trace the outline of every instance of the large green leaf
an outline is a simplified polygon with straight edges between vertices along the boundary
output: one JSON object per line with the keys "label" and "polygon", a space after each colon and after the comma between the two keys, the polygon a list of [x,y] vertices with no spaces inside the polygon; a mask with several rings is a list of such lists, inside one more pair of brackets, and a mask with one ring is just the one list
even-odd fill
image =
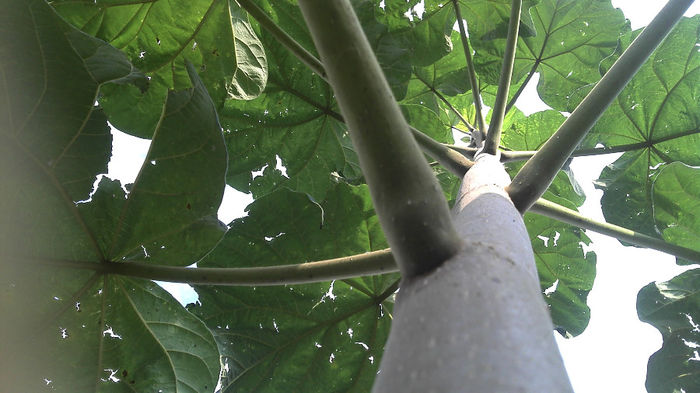
{"label": "large green leaf", "polygon": [[[59,257],[95,258],[99,253],[88,245],[92,242],[75,214],[75,203],[88,198],[97,175],[106,171],[111,149],[111,138],[104,114],[93,105],[98,87],[103,83],[129,77],[133,70],[125,56],[102,42],[76,31],[64,22],[42,1],[12,2],[2,16],[3,36],[13,38],[0,41],[0,65],[3,76],[0,86],[0,155],[3,190],[0,207],[3,219],[15,226],[2,225],[2,252],[15,253],[15,249],[33,249],[39,256],[43,253]],[[64,243],[61,234],[89,246],[72,248]]]}
{"label": "large green leaf", "polygon": [[227,175],[228,184],[247,193],[253,188],[252,171],[265,167],[276,168],[277,155],[285,167],[288,178],[282,177],[264,187],[255,187],[255,197],[268,193],[281,186],[308,193],[318,200],[323,200],[328,189],[331,185],[331,172],[344,171],[347,165],[344,139],[349,139],[341,118],[334,109],[335,103],[329,86],[265,33],[261,36],[265,45],[270,63],[270,73],[268,87],[260,97],[251,101],[229,101],[220,113],[223,126],[226,130],[225,137],[231,159]]}
{"label": "large green leaf", "polygon": [[218,247],[198,264],[202,266],[258,266],[291,264],[339,257],[387,248],[387,244],[370,200],[369,192],[366,186],[351,186],[341,183],[334,186],[329,192],[326,200],[319,204],[311,200],[307,195],[283,189],[258,199],[247,208],[248,215],[230,222],[230,229]]}
{"label": "large green leaf", "polygon": [[[270,68],[268,85],[263,95],[249,102],[228,102],[221,112],[222,122],[227,130],[227,143],[232,159],[229,165],[228,181],[233,187],[258,197],[283,187],[309,194],[316,200],[323,200],[335,176],[345,177],[351,181],[360,176],[357,160],[331,90],[327,83],[312,72],[263,28],[259,33],[266,49]],[[376,21],[374,4],[368,1],[354,1],[353,4],[369,41],[396,96],[400,98],[405,94],[410,73],[409,50],[402,46],[405,41],[400,34],[389,34],[386,27]],[[294,1],[270,2],[263,1],[260,6],[281,29],[293,35],[298,42],[313,54],[313,43],[303,23],[303,18]],[[279,160],[286,170],[286,175],[275,169]],[[261,179],[254,179],[252,172],[263,170]]]}
{"label": "large green leaf", "polygon": [[700,320],[700,268],[685,272],[666,282],[651,283],[643,288],[638,294],[637,307],[639,319],[656,327],[663,337],[663,347],[650,357],[647,372],[646,387],[649,393],[693,392],[700,390],[700,370],[697,346],[700,341],[700,330],[697,325]]}
{"label": "large green leaf", "polygon": [[[653,236],[658,236],[653,223],[652,213],[654,209],[651,194],[651,188],[660,164],[679,161],[689,165],[700,165],[700,155],[696,154],[700,146],[700,105],[700,55],[696,49],[699,38],[700,16],[684,18],[676,27],[597,123],[588,139],[584,141],[585,146],[602,145],[628,151],[602,172],[596,186],[604,190],[602,208],[607,221],[643,232]],[[623,37],[623,47],[627,46],[639,32],[634,32]]]}
{"label": "large green leaf", "polygon": [[[152,253],[151,260],[174,264],[190,264],[210,250],[220,239],[226,228],[214,216],[223,192],[226,152],[212,102],[192,69],[190,75],[194,89],[170,94],[146,164],[126,199],[119,183],[103,177],[97,190],[92,191],[96,179],[107,169],[111,148],[111,137],[105,117],[95,103],[97,91],[103,83],[132,81],[140,78],[123,54],[102,41],[79,32],[60,18],[44,1],[17,1],[4,8],[0,24],[13,38],[0,41],[1,102],[0,117],[0,181],[3,185],[0,208],[3,224],[0,228],[0,306],[4,321],[0,330],[3,388],[9,391],[114,392],[150,391],[155,387],[172,392],[201,392],[215,389],[219,367],[217,346],[207,328],[164,291],[150,282],[109,276],[88,268],[134,257],[127,252],[133,244],[142,254],[152,246],[168,244]],[[74,269],[76,263],[86,266],[86,270]],[[183,257],[177,247],[188,249]]]}
{"label": "large green leaf", "polygon": [[663,168],[654,182],[652,189],[652,197],[654,205],[654,216],[656,227],[666,241],[700,251],[700,168],[687,166],[679,162],[675,162]]}
{"label": "large green leaf", "polygon": [[463,108],[471,103],[471,92],[465,105],[461,105],[463,100],[454,97],[465,93],[471,90],[464,55],[461,50],[461,40],[457,32],[453,32],[452,37],[455,47],[449,54],[430,65],[422,67],[414,67],[413,72],[414,76],[409,83],[407,95],[403,101],[405,103],[418,104],[435,112],[450,125],[457,122],[453,111]]}
{"label": "large green leaf", "polygon": [[[252,193],[257,198],[282,187],[306,193],[320,201],[325,198],[326,193],[333,183],[333,177],[338,176],[354,179],[360,176],[359,166],[347,132],[328,84],[312,72],[291,53],[264,30],[260,33],[270,61],[269,82],[264,94],[254,100],[246,102],[228,102],[221,113],[223,125],[226,129],[226,140],[231,159],[227,175],[228,183],[239,190]],[[303,18],[297,6],[288,2],[275,2],[274,6],[264,2],[261,6],[285,31],[296,34],[295,39],[313,53],[313,45],[305,26],[300,24]],[[286,175],[276,168],[279,160],[286,170]],[[263,170],[262,176],[253,177],[252,171]]]}
{"label": "large green leaf", "polygon": [[[575,96],[578,100],[571,100],[576,90],[595,82],[599,79],[598,64],[615,49],[619,35],[629,30],[628,24],[620,11],[613,8],[608,0],[542,0],[539,4],[530,9],[537,35],[519,39],[514,67],[513,83],[520,81],[523,76],[529,74],[540,73],[538,92],[543,101],[553,108],[562,111],[572,111],[582,97]],[[504,50],[504,40],[479,40],[477,35],[472,40],[476,52],[475,59],[477,70],[491,84],[497,84]]]}
{"label": "large green leaf", "polygon": [[419,15],[415,8],[417,1],[388,0],[384,2],[384,7],[376,9],[377,19],[387,26],[390,32],[397,37],[401,37],[404,45],[410,52],[412,65],[421,66],[427,66],[449,53],[453,47],[450,37],[455,18],[452,9],[448,7],[430,7],[430,3],[423,15]]}
{"label": "large green leaf", "polygon": [[219,369],[219,353],[212,334],[201,321],[187,311],[165,291],[150,281],[95,275],[85,275],[72,270],[47,267],[40,271],[35,266],[11,269],[12,276],[2,276],[3,314],[6,319],[0,335],[3,340],[3,388],[8,391],[111,392],[148,391],[156,387],[165,391],[195,393],[212,391],[217,382]]}
{"label": "large green leaf", "polygon": [[226,229],[216,216],[223,194],[227,157],[226,149],[213,105],[192,67],[191,72],[195,87],[181,92],[171,92],[168,96],[166,106],[145,161],[134,184],[127,186],[129,192],[127,197],[113,186],[107,191],[98,190],[98,204],[84,206],[95,217],[100,210],[113,209],[118,206],[119,212],[111,215],[111,226],[105,226],[103,219],[93,224],[102,228],[102,236],[99,241],[109,260],[139,259],[167,265],[188,265],[202,257],[217,244]]}
{"label": "large green leaf", "polygon": [[[106,41],[125,52],[134,65],[148,73],[151,78],[148,90],[144,92],[127,85],[114,86],[102,92],[102,102],[113,124],[122,131],[143,137],[150,137],[153,133],[156,120],[153,116],[162,109],[168,88],[182,89],[191,86],[188,78],[184,60],[189,60],[198,66],[202,78],[217,106],[222,105],[225,99],[252,99],[261,93],[266,83],[267,75],[267,62],[262,45],[252,29],[247,16],[234,1],[218,0],[182,2],[157,1],[142,3],[134,3],[106,0],[93,2],[56,1],[51,4],[67,19],[81,29]],[[138,110],[127,115],[122,109],[135,106]]]}
{"label": "large green leaf", "polygon": [[215,288],[197,287],[202,305],[189,308],[207,323],[216,336],[223,359],[225,373],[222,379],[222,391],[228,393],[246,391],[269,392],[293,391],[304,392],[369,392],[376,375],[390,326],[393,298],[398,281],[382,276],[349,281],[281,287],[237,288]]}
{"label": "large green leaf", "polygon": [[[219,288],[197,287],[201,307],[190,307],[216,334],[227,372],[222,381],[224,392],[252,391],[269,392],[287,391],[326,392],[370,391],[389,328],[393,293],[397,287],[398,274],[334,282],[271,288]],[[258,199],[248,207],[248,216],[234,220],[229,231],[219,247],[201,262],[199,266],[261,266],[297,263],[355,254],[387,247],[365,186],[353,187],[342,183],[336,185],[328,192],[326,201],[319,205],[303,194],[283,189]]]}

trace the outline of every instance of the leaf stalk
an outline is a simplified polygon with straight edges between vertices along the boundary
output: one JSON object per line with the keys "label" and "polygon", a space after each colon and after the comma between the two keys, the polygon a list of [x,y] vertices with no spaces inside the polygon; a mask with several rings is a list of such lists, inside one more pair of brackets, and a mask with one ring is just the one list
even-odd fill
{"label": "leaf stalk", "polygon": [[346,122],[383,229],[404,277],[409,277],[431,271],[456,253],[461,247],[461,241],[454,227],[449,209],[433,172],[424,158],[415,139],[408,134],[409,128],[385,78],[377,60],[349,1],[301,0],[299,4],[327,73],[341,111]]}
{"label": "leaf stalk", "polygon": [[496,156],[500,142],[502,126],[508,99],[509,89],[512,76],[519,32],[520,18],[522,4],[522,0],[512,0],[507,39],[497,93],[493,109],[490,125],[484,143],[483,152],[489,154]]}
{"label": "leaf stalk", "polygon": [[[202,267],[192,268],[160,265],[140,262],[106,262],[100,263],[84,261],[76,261],[45,259],[28,259],[32,262],[54,266],[91,270],[104,274],[112,274],[161,281],[203,285],[232,286],[261,286],[310,283],[389,273],[399,271],[389,248],[366,253],[320,261],[289,265],[241,268],[212,268]],[[24,260],[29,258],[19,258]]]}
{"label": "leaf stalk", "polygon": [[472,58],[471,50],[465,28],[458,0],[452,0],[460,33],[460,36],[463,47],[471,88],[475,110],[478,131],[473,133],[472,137],[474,141],[475,146],[481,147],[483,140],[483,134],[486,130],[482,104],[479,89],[479,85]]}
{"label": "leaf stalk", "polygon": [[544,199],[538,199],[529,211],[567,223],[582,228],[613,237],[619,240],[639,246],[661,251],[696,263],[700,263],[700,251],[694,250],[668,243],[661,239],[656,238],[619,226],[612,224],[599,222],[584,216],[573,210]]}

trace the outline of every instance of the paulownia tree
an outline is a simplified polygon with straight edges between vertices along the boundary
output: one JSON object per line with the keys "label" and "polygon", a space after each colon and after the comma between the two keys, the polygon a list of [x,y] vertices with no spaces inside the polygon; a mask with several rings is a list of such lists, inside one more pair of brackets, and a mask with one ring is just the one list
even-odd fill
{"label": "paulownia tree", "polygon": [[[681,17],[692,1],[671,0],[644,31],[631,31],[621,12],[605,0],[452,0],[382,0],[250,0],[144,1],[8,0],[0,14],[0,217],[1,296],[0,385],[5,392],[124,392],[571,392],[551,330],[568,337],[582,333],[589,320],[586,298],[595,276],[595,255],[583,249],[590,242],[583,229],[611,235],[627,245],[654,248],[676,256],[680,264],[700,263],[700,132],[699,17]],[[700,391],[697,349],[700,269],[642,288],[637,301],[640,318],[662,331],[664,345],[649,361],[647,388],[651,392]],[[598,178],[606,224],[576,213],[584,198],[567,164],[571,157],[623,153]],[[113,147],[109,123],[126,133],[151,140],[150,150],[133,185],[104,177]],[[226,225],[216,218],[225,184],[254,196],[245,216]],[[526,116],[513,105],[536,73],[539,96],[553,109]],[[193,284],[200,300],[184,308],[152,279]],[[466,142],[455,146],[453,134]]]}

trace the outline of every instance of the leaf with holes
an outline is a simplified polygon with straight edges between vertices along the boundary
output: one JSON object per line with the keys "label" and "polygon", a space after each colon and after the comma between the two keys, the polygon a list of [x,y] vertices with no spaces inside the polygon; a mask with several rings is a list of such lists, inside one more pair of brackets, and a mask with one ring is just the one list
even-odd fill
{"label": "leaf with holes", "polygon": [[376,276],[369,278],[285,287],[229,288],[196,287],[202,305],[191,306],[190,310],[204,320],[214,333],[222,354],[225,373],[221,380],[222,392],[231,393],[241,391],[276,392],[284,391],[315,392],[368,392],[378,369],[384,343],[389,333],[394,293],[398,286],[398,279],[385,276]]}

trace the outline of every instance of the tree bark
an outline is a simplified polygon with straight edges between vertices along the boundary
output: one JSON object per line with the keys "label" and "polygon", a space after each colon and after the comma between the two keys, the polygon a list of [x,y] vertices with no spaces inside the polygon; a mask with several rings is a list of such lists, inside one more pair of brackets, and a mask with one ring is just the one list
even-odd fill
{"label": "tree bark", "polygon": [[453,212],[458,232],[462,235],[465,246],[458,254],[433,271],[403,282],[397,296],[393,323],[373,393],[433,392],[573,392],[553,336],[553,326],[541,292],[530,241],[522,219],[503,189],[511,181],[496,157],[482,154],[465,177]]}

